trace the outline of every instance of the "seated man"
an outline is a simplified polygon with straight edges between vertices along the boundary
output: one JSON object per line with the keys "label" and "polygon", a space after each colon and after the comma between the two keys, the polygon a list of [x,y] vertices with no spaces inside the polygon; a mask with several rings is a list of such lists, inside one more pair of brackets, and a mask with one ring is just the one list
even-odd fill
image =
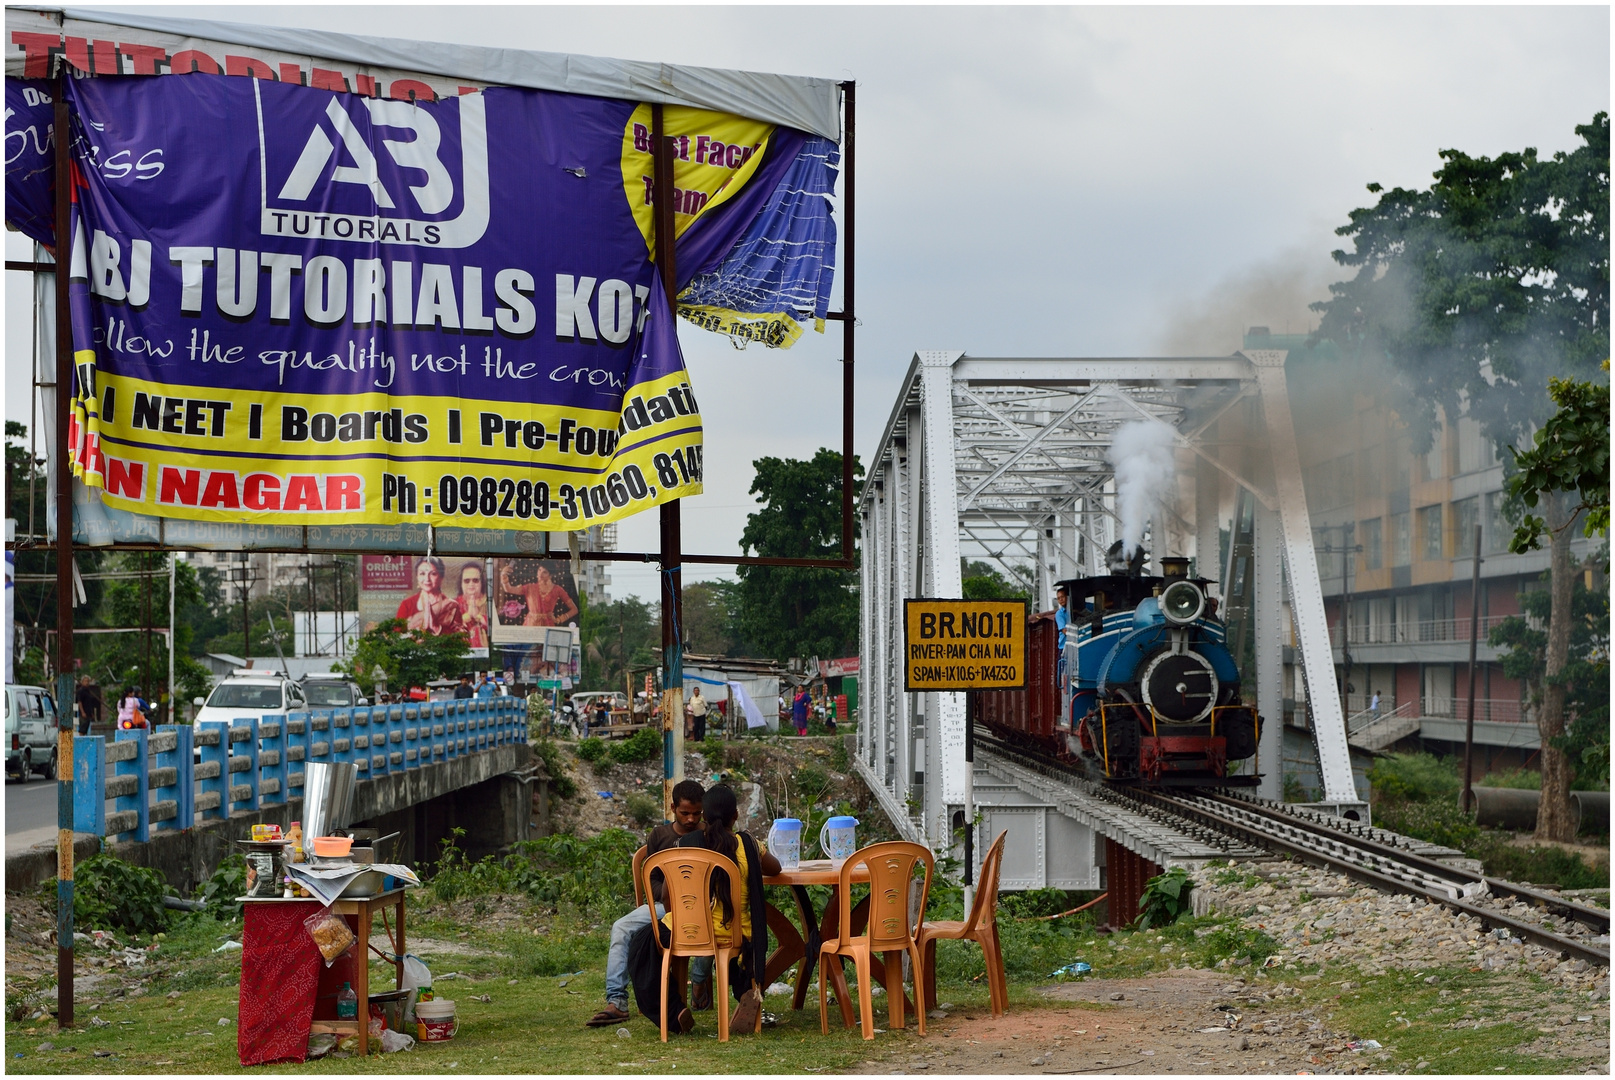
{"label": "seated man", "polygon": [[[714,931],[719,942],[729,943],[739,936],[738,949],[728,968],[729,983],[739,1003],[731,1022],[735,1031],[748,1032],[756,1026],[763,1001],[763,976],[767,961],[766,905],[763,894],[763,877],[781,872],[777,857],[765,852],[747,832],[734,830],[739,809],[733,788],[720,784],[705,793],[703,806],[704,830],[689,833],[678,841],[680,847],[703,847],[731,858],[742,875],[732,898],[724,872],[715,872],[712,879]],[[666,948],[671,929],[669,917],[664,917],[659,923],[643,925],[629,942],[627,967],[639,1009],[645,1017],[659,1023],[663,1006],[659,953],[654,933]],[[668,985],[667,1015],[676,1021],[679,1032],[688,1033],[694,1029],[694,1017],[683,1001],[682,986]],[[718,1002],[718,1008],[728,1008],[728,1002]]]}
{"label": "seated man", "polygon": [[[652,919],[646,905],[641,904],[613,924],[606,966],[606,1006],[587,1021],[585,1026],[596,1027],[611,1026],[628,1020],[628,942],[638,930],[651,924]],[[646,839],[647,857],[679,843],[683,837],[700,831],[702,824],[702,806],[705,793],[699,781],[687,779],[676,785],[673,791],[673,822],[655,827]],[[653,898],[658,917],[665,913],[663,879],[659,872],[652,879]]]}

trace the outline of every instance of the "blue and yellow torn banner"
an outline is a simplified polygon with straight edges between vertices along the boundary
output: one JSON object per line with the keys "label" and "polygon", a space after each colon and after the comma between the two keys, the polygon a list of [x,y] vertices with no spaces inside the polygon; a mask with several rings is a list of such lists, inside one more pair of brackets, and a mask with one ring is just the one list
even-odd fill
{"label": "blue and yellow torn banner", "polygon": [[[573,531],[702,491],[702,421],[653,261],[648,105],[552,92],[493,88],[435,101],[391,101],[240,76],[67,79],[73,122],[72,330],[77,361],[73,470],[112,507],[171,518],[277,525],[419,525]],[[703,109],[668,108],[667,124],[678,146],[674,194],[680,286],[698,323],[781,346],[795,339],[799,319],[821,318],[833,271],[834,234],[825,184],[833,184],[834,146],[802,133]],[[744,329],[747,321],[794,327],[795,333]]]}

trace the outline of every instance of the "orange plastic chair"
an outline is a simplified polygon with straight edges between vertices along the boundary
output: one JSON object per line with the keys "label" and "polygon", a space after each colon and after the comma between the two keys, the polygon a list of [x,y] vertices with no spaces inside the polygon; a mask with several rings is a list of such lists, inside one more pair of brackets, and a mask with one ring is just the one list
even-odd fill
{"label": "orange plastic chair", "polygon": [[647,845],[641,845],[634,853],[632,859],[632,876],[635,895],[635,908],[645,904],[648,895],[644,881],[641,875],[641,870],[648,853]]}
{"label": "orange plastic chair", "polygon": [[666,908],[671,922],[670,944],[663,948],[659,931],[653,935],[662,954],[660,1029],[662,1042],[668,1041],[667,995],[675,960],[704,955],[714,956],[715,997],[720,1043],[729,1041],[728,965],[741,943],[736,939],[725,945],[717,940],[712,915],[712,874],[716,869],[727,872],[731,892],[730,901],[738,922],[739,905],[735,893],[740,871],[735,861],[709,849],[672,847],[643,859],[639,881],[645,895],[649,897],[651,872],[661,870],[665,881]]}
{"label": "orange plastic chair", "polygon": [[[884,952],[883,980],[889,1004],[889,1029],[901,1031],[905,1025],[901,957],[905,951],[909,954],[918,983],[923,963],[909,915],[910,886],[916,864],[925,866],[919,909],[922,923],[934,861],[932,853],[922,845],[900,841],[873,844],[856,852],[841,866],[838,936],[821,942],[819,991],[822,1033],[828,1033],[827,978],[836,979],[839,998],[845,1002],[847,993],[839,958],[850,955],[855,964],[863,1038],[874,1039],[871,987],[872,953]],[[860,862],[868,867],[871,878],[866,931],[861,936],[852,936],[851,874]],[[916,1007],[919,1034],[925,1034],[925,1009]]]}
{"label": "orange plastic chair", "polygon": [[935,1007],[937,1002],[936,977],[936,941],[943,939],[976,941],[983,951],[993,1016],[1001,1015],[1007,1009],[1007,985],[996,927],[996,907],[1001,866],[1007,831],[1003,831],[993,842],[983,861],[972,908],[964,921],[947,920],[927,923],[917,932],[917,941],[925,959],[922,1012]]}

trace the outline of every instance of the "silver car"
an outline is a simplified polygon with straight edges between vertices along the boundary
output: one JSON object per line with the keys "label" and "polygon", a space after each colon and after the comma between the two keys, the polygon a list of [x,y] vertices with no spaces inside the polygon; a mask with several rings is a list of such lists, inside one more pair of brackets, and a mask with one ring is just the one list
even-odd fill
{"label": "silver car", "polygon": [[36,771],[48,779],[56,778],[58,717],[52,697],[46,689],[36,686],[8,684],[5,689],[4,706],[5,710],[6,774],[17,776],[19,782],[26,783]]}

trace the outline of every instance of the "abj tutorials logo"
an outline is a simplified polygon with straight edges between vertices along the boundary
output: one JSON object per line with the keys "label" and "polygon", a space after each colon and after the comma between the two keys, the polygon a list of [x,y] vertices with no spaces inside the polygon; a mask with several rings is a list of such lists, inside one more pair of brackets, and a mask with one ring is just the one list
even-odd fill
{"label": "abj tutorials logo", "polygon": [[332,94],[318,116],[299,106],[307,96],[286,97],[270,86],[268,106],[259,80],[254,80],[260,154],[261,232],[270,236],[446,248],[467,248],[483,238],[489,222],[488,152],[484,96],[478,92],[437,103],[394,101]]}

